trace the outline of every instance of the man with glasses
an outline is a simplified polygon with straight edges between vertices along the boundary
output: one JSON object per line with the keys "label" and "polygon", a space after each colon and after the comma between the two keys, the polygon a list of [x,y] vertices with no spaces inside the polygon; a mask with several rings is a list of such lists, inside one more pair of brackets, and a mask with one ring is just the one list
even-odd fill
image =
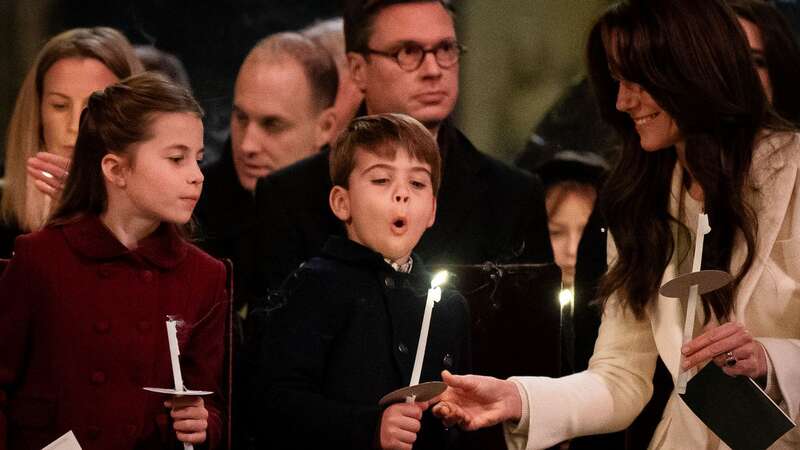
{"label": "man with glasses", "polygon": [[[408,114],[423,123],[437,139],[443,159],[443,172],[436,222],[423,236],[415,250],[427,264],[480,264],[487,261],[540,263],[552,261],[543,195],[539,181],[478,151],[449,121],[458,97],[459,60],[465,52],[457,39],[451,10],[445,1],[360,0],[346,2],[344,22],[346,47],[353,79],[365,95],[360,115],[392,112]],[[330,187],[327,150],[259,180],[255,195],[263,238],[256,244],[260,269],[257,282],[264,288],[275,289],[302,262],[318,254],[330,234],[344,235],[344,230],[328,207]]]}

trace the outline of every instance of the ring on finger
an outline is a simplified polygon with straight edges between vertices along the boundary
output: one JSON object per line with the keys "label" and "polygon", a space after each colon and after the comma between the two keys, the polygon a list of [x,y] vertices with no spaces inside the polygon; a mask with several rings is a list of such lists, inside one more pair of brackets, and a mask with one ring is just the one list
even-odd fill
{"label": "ring on finger", "polygon": [[725,353],[726,358],[724,362],[724,363],[727,367],[731,367],[735,366],[738,360],[731,350]]}

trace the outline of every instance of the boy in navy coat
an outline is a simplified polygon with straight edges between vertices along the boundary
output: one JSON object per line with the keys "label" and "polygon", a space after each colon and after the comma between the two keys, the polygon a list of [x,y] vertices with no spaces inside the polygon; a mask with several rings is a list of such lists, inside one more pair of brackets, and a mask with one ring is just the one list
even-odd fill
{"label": "boy in navy coat", "polygon": [[[413,251],[424,231],[434,223],[441,162],[435,141],[422,124],[403,114],[385,114],[355,119],[338,139],[331,155],[331,177],[330,208],[346,227],[348,239],[332,236],[324,247],[322,256],[311,259],[289,277],[283,285],[281,305],[271,312],[262,342],[262,352],[257,372],[258,438],[260,446],[275,448],[416,448],[451,448],[456,436],[428,413],[429,402],[397,403],[384,408],[377,405],[382,396],[409,383],[421,326],[426,296],[432,278]],[[420,382],[438,380],[443,369],[462,373],[470,369],[469,315],[465,299],[455,291],[445,289],[441,301],[434,307]]]}

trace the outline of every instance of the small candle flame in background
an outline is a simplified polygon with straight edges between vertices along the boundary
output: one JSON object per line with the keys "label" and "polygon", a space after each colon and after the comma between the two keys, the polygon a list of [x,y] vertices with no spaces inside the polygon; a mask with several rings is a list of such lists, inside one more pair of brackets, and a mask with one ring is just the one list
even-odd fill
{"label": "small candle flame in background", "polygon": [[575,333],[573,320],[575,304],[574,291],[574,287],[563,287],[559,292],[558,297],[560,318],[559,329],[560,340],[561,344],[562,360],[566,365],[561,368],[562,376],[574,372],[575,365],[574,360]]}
{"label": "small candle flame in background", "polygon": [[574,295],[572,289],[566,288],[559,291],[559,302],[562,308],[563,307],[570,304],[574,301]]}

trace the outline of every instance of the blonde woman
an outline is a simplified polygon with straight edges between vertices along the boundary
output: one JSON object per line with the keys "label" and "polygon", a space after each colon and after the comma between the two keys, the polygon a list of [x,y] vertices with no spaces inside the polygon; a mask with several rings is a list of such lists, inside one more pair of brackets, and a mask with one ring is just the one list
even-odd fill
{"label": "blonde woman", "polygon": [[43,226],[49,214],[53,196],[57,196],[66,177],[77,134],[78,120],[90,94],[142,70],[129,42],[119,31],[105,27],[71,29],[53,37],[42,48],[22,84],[8,128],[5,162],[6,172],[0,206],[0,257],[8,257],[15,237],[19,234],[37,230]]}

